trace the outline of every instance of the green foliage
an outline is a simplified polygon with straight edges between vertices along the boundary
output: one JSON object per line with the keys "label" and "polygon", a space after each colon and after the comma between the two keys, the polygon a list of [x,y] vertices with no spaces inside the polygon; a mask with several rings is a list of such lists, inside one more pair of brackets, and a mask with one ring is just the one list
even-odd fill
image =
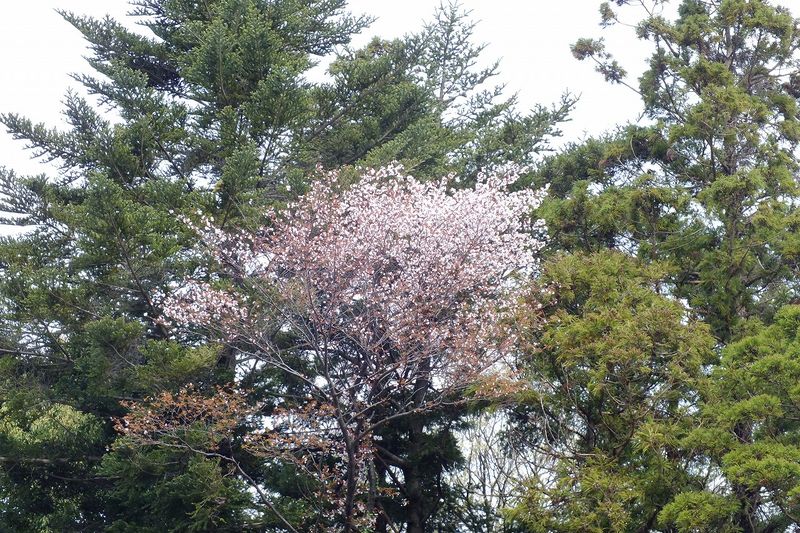
{"label": "green foliage", "polygon": [[[797,524],[798,459],[794,416],[796,309],[785,304],[797,301],[797,221],[798,73],[800,69],[800,25],[787,9],[763,0],[686,0],[678,3],[677,18],[669,21],[662,1],[649,8],[637,2],[622,0],[600,6],[603,27],[621,24],[636,4],[643,18],[635,25],[637,36],[653,45],[653,54],[637,85],[630,82],[601,39],[580,39],[572,48],[577,60],[591,60],[608,81],[626,85],[641,95],[649,125],[622,127],[605,136],[574,144],[545,161],[530,178],[534,187],[550,183],[551,196],[540,210],[552,237],[548,253],[567,266],[617,249],[649,266],[649,275],[617,265],[612,270],[623,293],[607,283],[608,275],[587,268],[598,295],[576,292],[574,273],[553,287],[554,298],[567,309],[545,310],[544,332],[529,334],[538,344],[528,367],[539,377],[529,410],[519,410],[535,444],[558,452],[554,477],[534,481],[514,516],[535,531],[786,531]],[[701,342],[705,355],[686,367],[661,360],[659,373],[636,356],[663,344],[647,337],[656,330],[650,323],[668,327],[664,338],[686,335],[684,344]],[[658,305],[631,300],[643,281],[661,294]],[[666,408],[650,408],[648,394],[626,395],[628,391],[669,392]],[[620,353],[635,360],[637,370],[617,379]],[[588,433],[589,420],[608,430]],[[697,317],[709,325],[711,336],[694,322]],[[598,302],[611,303],[601,314]],[[550,265],[544,279],[554,279]],[[561,399],[554,406],[541,399]]]}
{"label": "green foliage", "polygon": [[674,525],[678,531],[708,531],[731,532],[737,530],[730,521],[730,517],[736,513],[737,504],[733,499],[705,492],[686,492],[678,495],[675,500],[666,505],[659,515],[659,522],[665,526]]}
{"label": "green foliage", "polygon": [[707,531],[715,530],[722,519],[739,525],[743,520],[754,521],[754,531],[767,531],[779,526],[786,528],[798,511],[797,495],[800,490],[800,441],[798,437],[798,385],[800,378],[800,306],[788,306],[781,309],[770,326],[754,325],[752,333],[726,347],[719,365],[711,375],[696,422],[697,428],[689,432],[681,444],[685,449],[703,453],[709,459],[706,476],[726,479],[728,484],[678,497],[662,512],[661,521],[667,524],[675,523],[678,527],[698,502],[722,501],[729,502],[712,513],[706,512],[694,516],[693,523]]}
{"label": "green foliage", "polygon": [[[554,245],[572,249],[621,248],[647,259],[670,262],[678,267],[670,278],[678,298],[683,298],[713,326],[715,334],[724,341],[730,339],[743,319],[774,310],[787,300],[771,301],[781,286],[792,286],[798,264],[793,234],[798,218],[792,203],[798,192],[795,180],[798,117],[796,95],[785,81],[798,71],[798,25],[788,11],[764,2],[682,2],[678,19],[672,22],[648,12],[638,26],[639,37],[654,42],[655,51],[637,89],[644,101],[646,114],[655,122],[651,127],[624,127],[612,135],[573,147],[544,164],[537,179],[544,183],[563,170],[554,198],[543,212],[559,240]],[[604,72],[617,72],[613,59],[598,41],[580,40],[573,49],[577,58],[594,60]],[[615,23],[619,17],[606,3],[602,11],[608,24]]]}
{"label": "green foliage", "polygon": [[[18,531],[61,531],[90,526],[102,510],[91,494],[76,494],[68,490],[72,478],[91,479],[105,436],[104,422],[92,414],[81,412],[67,405],[42,401],[37,391],[10,385],[3,383],[4,402],[0,410],[0,451],[4,470],[0,484],[0,496],[4,503],[0,512],[0,519],[6,528]],[[76,520],[76,513],[82,509],[82,518]]]}
{"label": "green foliage", "polygon": [[200,531],[240,531],[251,521],[241,510],[252,505],[242,483],[218,459],[208,458],[188,452],[181,453],[163,449],[144,450],[128,445],[124,440],[117,443],[115,453],[106,456],[100,468],[101,473],[112,479],[125,479],[126,483],[117,483],[108,491],[106,502],[108,512],[116,518],[108,525],[108,531],[119,532]]}
{"label": "green foliage", "polygon": [[531,330],[528,366],[534,386],[518,409],[517,416],[542,432],[532,436],[554,477],[531,480],[522,503],[510,516],[533,531],[635,531],[652,526],[662,505],[691,481],[669,443],[680,435],[675,425],[689,417],[703,366],[713,360],[713,342],[706,325],[690,319],[681,305],[658,293],[659,280],[664,274],[663,268],[645,265],[619,252],[606,251],[588,255],[578,254],[553,257],[542,269],[544,325]]}

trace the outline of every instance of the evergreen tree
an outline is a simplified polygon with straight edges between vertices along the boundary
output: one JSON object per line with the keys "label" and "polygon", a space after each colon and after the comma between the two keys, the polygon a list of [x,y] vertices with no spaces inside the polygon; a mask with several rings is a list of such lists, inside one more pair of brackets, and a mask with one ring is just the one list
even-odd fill
{"label": "evergreen tree", "polygon": [[[609,139],[590,141],[549,162],[540,176],[560,175],[553,205],[545,212],[558,233],[589,248],[600,246],[622,248],[643,258],[668,261],[676,267],[671,279],[676,297],[683,298],[711,324],[722,342],[734,337],[737,325],[790,298],[797,266],[797,247],[793,234],[798,222],[794,207],[797,195],[795,150],[800,139],[797,105],[800,61],[798,23],[786,9],[757,1],[683,1],[674,23],[649,9],[635,30],[641,39],[654,43],[655,51],[637,89],[644,102],[644,112],[653,125],[624,127]],[[576,58],[593,60],[609,82],[622,82],[625,73],[598,40],[581,39],[572,47]],[[604,22],[612,25],[618,16],[604,3]]]}
{"label": "evergreen tree", "polygon": [[541,326],[538,314],[524,314],[526,307],[520,307],[522,325],[527,318],[532,389],[517,408],[517,416],[540,430],[530,438],[544,474],[532,481],[520,506],[510,516],[535,532],[647,531],[653,528],[661,508],[693,479],[675,453],[651,442],[655,436],[673,433],[672,427],[689,417],[702,367],[713,358],[713,340],[706,325],[690,319],[680,304],[657,292],[663,271],[659,266],[644,267],[641,262],[617,251],[604,251],[588,255],[581,253],[556,257],[545,265],[540,282],[544,289],[542,314],[548,318]]}
{"label": "evergreen tree", "polygon": [[[110,19],[98,20],[63,12],[64,18],[84,34],[93,52],[89,61],[100,76],[77,78],[101,105],[100,109],[73,93],[66,100],[67,131],[54,131],[11,113],[1,119],[12,134],[61,168],[58,178],[3,176],[4,210],[23,215],[14,222],[37,226],[27,237],[3,243],[3,429],[2,528],[21,531],[126,529],[236,529],[248,520],[242,512],[247,498],[224,464],[188,454],[165,454],[117,446],[111,418],[124,413],[119,401],[193,382],[206,386],[232,378],[231,356],[218,348],[199,346],[193,339],[179,343],[157,320],[161,312],[155,295],[196,268],[198,262],[184,252],[192,241],[173,213],[198,209],[229,221],[269,202],[281,178],[274,165],[280,162],[297,125],[308,115],[308,88],[302,78],[314,55],[326,54],[364,24],[342,13],[343,2],[255,2],[230,0],[199,5],[193,2],[139,2],[136,12],[154,37],[142,37]],[[115,110],[119,120],[106,119],[101,109]]]}
{"label": "evergreen tree", "polygon": [[[607,3],[600,6],[604,26],[619,24],[632,3],[644,17],[635,27],[638,36],[653,46],[654,52],[638,86],[630,85],[643,99],[648,125],[627,125],[603,137],[572,145],[540,167],[531,181],[551,184],[551,198],[540,211],[551,231],[553,253],[562,250],[597,254],[611,248],[665,268],[653,282],[665,296],[685,304],[689,317],[705,320],[715,338],[716,354],[703,374],[687,375],[672,412],[642,425],[624,418],[637,404],[605,414],[633,434],[630,455],[609,456],[600,445],[590,454],[606,458],[600,464],[587,464],[579,453],[567,454],[568,469],[542,488],[534,486],[518,512],[533,530],[574,530],[582,528],[624,531],[783,531],[797,524],[791,492],[800,480],[792,468],[795,428],[787,421],[798,413],[783,380],[792,380],[792,309],[778,310],[797,296],[798,222],[798,81],[800,77],[800,26],[788,9],[762,0],[684,0],[678,4],[674,21],[665,16],[670,2],[620,2],[618,13]],[[577,59],[591,60],[609,82],[628,84],[625,72],[599,40],[581,39],[572,48]],[[583,381],[588,391],[607,390],[608,367],[587,361]],[[551,416],[583,418],[581,403],[557,404]],[[643,480],[670,473],[655,492],[644,489]],[[572,352],[560,343],[553,351],[558,366]],[[564,488],[564,472],[590,484]],[[612,335],[599,353],[606,359],[616,354]],[[536,376],[548,376],[549,367],[536,362],[530,364]],[[775,389],[767,392],[763,368],[772,370]],[[649,373],[627,381],[629,387],[646,385]],[[627,504],[617,508],[618,498],[604,499],[606,491],[617,491]],[[654,330],[641,323],[630,328],[643,335]],[[645,341],[626,351],[633,353],[649,345]],[[565,403],[569,398],[565,390],[554,394]],[[606,327],[614,328],[618,317],[613,316]],[[560,436],[554,449],[570,440]],[[571,311],[583,316],[583,305]],[[614,312],[627,313],[625,303]]]}
{"label": "evergreen tree", "polygon": [[677,443],[687,457],[695,456],[695,470],[703,475],[700,481],[680,494],[659,513],[659,524],[683,531],[744,531],[753,532],[790,531],[798,526],[798,492],[800,488],[800,441],[798,430],[798,390],[800,362],[800,307],[792,305],[780,309],[769,325],[753,324],[751,332],[726,347],[706,389],[700,411]]}

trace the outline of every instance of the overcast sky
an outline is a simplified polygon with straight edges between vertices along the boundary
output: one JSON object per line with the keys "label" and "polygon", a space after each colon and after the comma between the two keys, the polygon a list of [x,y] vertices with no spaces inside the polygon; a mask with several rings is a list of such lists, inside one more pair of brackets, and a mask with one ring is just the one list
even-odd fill
{"label": "overcast sky", "polygon": [[[501,81],[506,83],[509,91],[518,93],[523,107],[555,102],[566,89],[581,94],[581,100],[569,124],[564,128],[567,139],[577,139],[586,134],[600,133],[621,122],[636,119],[640,108],[638,101],[624,87],[607,85],[588,63],[578,63],[569,53],[569,44],[579,37],[606,34],[610,49],[616,51],[625,65],[635,74],[642,69],[648,50],[623,29],[602,33],[598,25],[598,0],[467,0],[462,3],[479,23],[476,31],[477,39],[487,43],[486,60],[501,59]],[[82,56],[86,54],[85,44],[78,32],[60,18],[55,9],[62,8],[99,17],[107,15],[124,20],[128,7],[127,0],[28,0],[24,2],[4,1],[0,13],[0,110],[20,113],[36,121],[58,126],[61,119],[61,101],[66,90],[77,85],[67,74],[88,71]],[[393,37],[418,30],[438,4],[438,0],[350,0],[352,11],[378,17],[373,25],[355,40],[355,44],[363,44],[373,35]],[[30,159],[21,142],[14,141],[3,131],[0,135],[0,164],[24,173],[40,172],[43,167]]]}

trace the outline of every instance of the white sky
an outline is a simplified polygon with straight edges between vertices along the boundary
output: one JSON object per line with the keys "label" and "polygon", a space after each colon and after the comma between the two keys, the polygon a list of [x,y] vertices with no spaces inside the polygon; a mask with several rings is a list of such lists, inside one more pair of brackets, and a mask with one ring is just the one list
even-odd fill
{"label": "white sky", "polygon": [[[489,43],[485,55],[487,60],[500,59],[501,81],[506,83],[509,91],[518,93],[523,107],[555,102],[566,89],[583,95],[570,122],[564,127],[566,139],[575,140],[586,134],[600,133],[622,122],[636,119],[640,106],[637,97],[621,86],[609,86],[588,64],[573,60],[568,47],[578,37],[600,35],[598,8],[599,0],[465,0],[464,4],[480,22],[476,30],[478,40]],[[0,112],[18,112],[36,121],[58,126],[61,118],[62,100],[66,90],[79,85],[67,76],[72,72],[85,72],[89,69],[81,57],[87,53],[80,35],[54,11],[59,8],[100,17],[108,14],[123,20],[128,9],[126,0],[29,0],[22,2],[4,1],[0,15]],[[439,0],[350,0],[352,12],[376,15],[377,21],[355,40],[355,44],[363,44],[373,35],[392,37],[417,30],[430,17]],[[610,46],[627,67],[636,74],[642,69],[648,51],[626,31],[622,28],[605,33]],[[0,134],[0,164],[24,173],[38,173],[45,169],[23,149],[23,143],[12,140],[3,130]]]}

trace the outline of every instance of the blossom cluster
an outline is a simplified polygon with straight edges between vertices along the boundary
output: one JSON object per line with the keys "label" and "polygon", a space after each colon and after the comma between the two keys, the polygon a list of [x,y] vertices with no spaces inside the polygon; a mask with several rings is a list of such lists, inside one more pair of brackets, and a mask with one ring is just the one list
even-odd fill
{"label": "blossom cluster", "polygon": [[156,294],[154,300],[161,303],[164,309],[164,317],[170,321],[179,324],[194,324],[204,326],[224,326],[231,329],[246,319],[248,315],[247,308],[240,303],[235,294],[229,291],[214,288],[211,284],[203,281],[189,279],[179,288],[169,295]]}
{"label": "blossom cluster", "polygon": [[[527,218],[541,200],[542,191],[524,190],[510,193],[507,188],[519,178],[518,167],[480,175],[474,188],[454,189],[455,176],[425,183],[405,174],[400,165],[367,171],[359,182],[346,189],[340,185],[336,171],[322,176],[302,199],[274,217],[272,226],[254,234],[226,233],[206,221],[196,228],[217,261],[251,282],[267,282],[284,294],[301,294],[299,303],[313,320],[315,334],[349,339],[361,350],[374,353],[390,351],[411,362],[421,351],[438,357],[436,362],[442,371],[463,374],[462,366],[474,366],[501,321],[502,301],[510,274],[529,273],[536,263],[536,253],[542,244],[534,237],[542,223]],[[249,313],[240,298],[195,279],[164,300],[164,315],[178,324],[212,325],[239,324]]]}
{"label": "blossom cluster", "polygon": [[[374,436],[378,427],[402,416],[429,411],[457,398],[465,387],[486,383],[486,390],[509,390],[505,381],[515,343],[507,323],[522,280],[535,272],[543,223],[532,219],[532,212],[541,202],[543,191],[508,189],[519,179],[520,169],[511,166],[479,176],[474,187],[460,187],[455,176],[426,182],[407,175],[400,165],[366,171],[356,183],[347,186],[336,171],[322,175],[299,201],[270,216],[269,224],[255,233],[221,231],[206,219],[195,227],[215,261],[236,281],[230,291],[217,290],[203,280],[192,280],[163,299],[165,318],[179,325],[205,327],[238,346],[249,346],[247,355],[307,385],[306,396],[298,402],[288,398],[264,420],[269,427],[245,440],[256,455],[294,463],[309,472],[322,464],[317,477],[333,481],[325,484],[328,502],[342,500],[349,522],[365,500],[354,499],[351,491],[365,487],[366,466],[379,448]],[[284,331],[297,340],[294,357],[285,357],[284,349],[270,344],[275,331]]]}
{"label": "blossom cluster", "polygon": [[530,272],[536,262],[535,255],[541,244],[533,236],[540,223],[525,227],[526,219],[541,200],[541,192],[529,190],[508,193],[508,186],[519,178],[516,167],[480,177],[474,188],[452,190],[453,176],[434,182],[422,182],[404,174],[400,166],[367,172],[356,185],[338,193],[335,172],[317,183],[305,197],[289,211],[265,246],[273,260],[272,271],[292,273],[292,278],[313,291],[318,330],[343,331],[362,348],[372,351],[384,345],[410,356],[422,349],[430,353],[459,352],[462,359],[468,351],[475,351],[476,336],[485,338],[499,322],[497,298],[502,295],[509,274]]}

